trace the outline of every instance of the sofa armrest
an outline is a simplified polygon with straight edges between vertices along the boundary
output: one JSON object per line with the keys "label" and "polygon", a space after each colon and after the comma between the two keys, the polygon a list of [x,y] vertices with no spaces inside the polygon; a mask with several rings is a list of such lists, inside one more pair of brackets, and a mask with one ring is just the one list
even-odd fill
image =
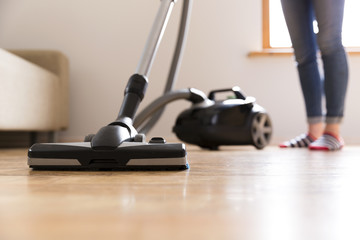
{"label": "sofa armrest", "polygon": [[59,77],[60,81],[60,89],[58,102],[59,102],[58,108],[59,114],[57,114],[58,118],[59,127],[64,130],[68,127],[69,121],[69,94],[68,96],[69,88],[69,61],[67,57],[62,53],[58,51],[52,50],[18,50],[13,49],[8,51],[20,57],[41,67],[53,73]]}
{"label": "sofa armrest", "polygon": [[1,130],[16,131],[39,131],[58,130],[59,126],[57,116],[59,88],[60,81],[58,76],[46,70],[15,55],[4,50],[0,49],[0,126]]}

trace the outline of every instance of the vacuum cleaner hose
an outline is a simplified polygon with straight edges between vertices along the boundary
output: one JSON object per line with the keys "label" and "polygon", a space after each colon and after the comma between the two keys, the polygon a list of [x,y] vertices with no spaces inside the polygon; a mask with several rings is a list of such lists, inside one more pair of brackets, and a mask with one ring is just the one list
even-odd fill
{"label": "vacuum cleaner hose", "polygon": [[134,120],[133,125],[139,133],[145,133],[149,131],[148,125],[143,123],[152,115],[157,111],[162,108],[169,103],[181,99],[190,100],[194,104],[204,102],[208,100],[204,93],[194,88],[189,89],[183,89],[166,93],[166,94],[158,98],[154,101],[142,111],[138,114]]}

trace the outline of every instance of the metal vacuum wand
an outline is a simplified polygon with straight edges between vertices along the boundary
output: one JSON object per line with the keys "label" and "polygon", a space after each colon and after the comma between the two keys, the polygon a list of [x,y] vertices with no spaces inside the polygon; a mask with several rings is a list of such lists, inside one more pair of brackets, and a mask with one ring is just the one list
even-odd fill
{"label": "metal vacuum wand", "polygon": [[137,133],[136,129],[133,126],[133,120],[138,107],[144,96],[147,88],[148,83],[147,76],[149,75],[152,64],[165,30],[175,2],[175,0],[162,0],[162,1],[151,30],[135,74],[131,76],[126,87],[124,97],[117,119],[113,122],[106,126],[102,127],[92,139],[91,142],[91,147],[94,149],[112,149],[118,147],[123,141],[131,141]]}

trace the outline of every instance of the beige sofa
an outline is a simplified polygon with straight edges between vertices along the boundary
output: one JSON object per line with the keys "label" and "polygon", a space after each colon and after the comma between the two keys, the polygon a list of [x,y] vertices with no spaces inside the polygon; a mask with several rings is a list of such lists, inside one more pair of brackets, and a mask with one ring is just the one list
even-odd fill
{"label": "beige sofa", "polygon": [[8,50],[0,49],[0,131],[50,132],[54,132],[68,128],[68,93],[69,65],[66,56],[58,51],[40,50]]}

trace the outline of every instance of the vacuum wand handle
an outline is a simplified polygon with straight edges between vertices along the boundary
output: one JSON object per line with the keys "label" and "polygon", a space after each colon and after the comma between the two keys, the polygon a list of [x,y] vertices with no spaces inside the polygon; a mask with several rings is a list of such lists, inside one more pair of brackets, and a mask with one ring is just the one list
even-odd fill
{"label": "vacuum wand handle", "polygon": [[138,107],[140,103],[144,97],[147,87],[148,83],[148,81],[146,77],[138,74],[135,74],[130,77],[127,86],[125,90],[123,102],[118,115],[117,120],[118,121],[126,117],[132,120],[133,120]]}
{"label": "vacuum wand handle", "polygon": [[160,43],[173,8],[175,0],[161,0],[161,5],[159,9],[153,25],[150,34],[148,38],[139,63],[136,70],[136,74],[142,75],[146,77],[149,75],[152,64]]}

